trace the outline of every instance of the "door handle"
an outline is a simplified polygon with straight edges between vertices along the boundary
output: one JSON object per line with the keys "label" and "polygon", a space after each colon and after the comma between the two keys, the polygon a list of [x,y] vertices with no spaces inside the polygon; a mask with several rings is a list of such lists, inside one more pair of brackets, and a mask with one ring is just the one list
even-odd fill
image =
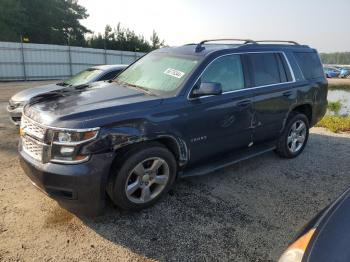
{"label": "door handle", "polygon": [[294,93],[292,91],[287,91],[283,93],[283,96],[285,97],[289,97]]}
{"label": "door handle", "polygon": [[242,108],[249,107],[247,106],[251,105],[251,100],[244,100],[242,101],[237,103],[237,105],[238,107]]}

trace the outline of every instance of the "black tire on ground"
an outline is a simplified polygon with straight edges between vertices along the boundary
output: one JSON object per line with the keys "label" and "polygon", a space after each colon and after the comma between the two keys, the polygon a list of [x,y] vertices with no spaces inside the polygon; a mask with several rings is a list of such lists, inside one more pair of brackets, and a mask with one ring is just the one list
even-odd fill
{"label": "black tire on ground", "polygon": [[[114,204],[121,208],[121,209],[137,211],[148,207],[152,205],[163,195],[170,189],[175,179],[177,170],[177,164],[174,156],[166,147],[159,143],[155,142],[151,142],[143,144],[137,145],[126,153],[124,157],[120,159],[112,166],[109,181],[107,187],[107,192]],[[159,193],[153,198],[146,203],[136,203],[130,200],[126,192],[128,184],[130,180],[130,174],[141,162],[143,167],[147,163],[148,159],[159,159],[165,162],[168,168],[169,174],[167,181],[164,185],[160,186]],[[142,182],[142,176],[133,175],[143,183],[144,187],[146,182]],[[142,193],[142,189],[139,187],[140,192],[140,196]],[[151,184],[151,181],[146,184]],[[161,168],[165,168],[162,165]]]}
{"label": "black tire on ground", "polygon": [[[293,158],[299,155],[304,149],[307,143],[309,135],[309,122],[307,117],[303,114],[295,112],[292,112],[288,119],[285,127],[284,130],[277,143],[277,147],[275,151],[278,155],[284,158]],[[297,151],[293,152],[292,151],[291,147],[291,143],[288,143],[288,137],[291,136],[292,128],[295,124],[299,124],[302,123],[305,125],[305,138],[302,145],[300,147]]]}

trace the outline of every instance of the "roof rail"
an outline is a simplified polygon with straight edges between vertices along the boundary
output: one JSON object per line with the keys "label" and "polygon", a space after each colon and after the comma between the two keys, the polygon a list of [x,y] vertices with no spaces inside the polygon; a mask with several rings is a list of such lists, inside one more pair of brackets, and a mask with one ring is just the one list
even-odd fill
{"label": "roof rail", "polygon": [[296,45],[298,45],[300,44],[294,41],[278,40],[258,40],[254,42],[259,43],[275,43],[273,42],[278,43],[288,43]]}
{"label": "roof rail", "polygon": [[209,40],[204,40],[197,44],[196,49],[195,47],[195,52],[200,52],[204,50],[205,49],[202,45],[207,42],[220,41],[243,41],[245,45],[246,44],[256,44],[256,41],[249,39],[213,39]]}

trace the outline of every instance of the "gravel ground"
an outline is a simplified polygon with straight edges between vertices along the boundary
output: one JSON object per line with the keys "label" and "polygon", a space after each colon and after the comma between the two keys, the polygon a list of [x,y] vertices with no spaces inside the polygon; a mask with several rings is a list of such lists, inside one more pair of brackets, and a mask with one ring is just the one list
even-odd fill
{"label": "gravel ground", "polygon": [[[78,217],[61,208],[53,201],[34,188],[19,166],[16,149],[19,131],[7,120],[5,109],[6,103],[0,103],[0,261],[177,261],[276,261],[291,239],[303,225],[347,188],[350,181],[350,135],[342,134],[334,134],[319,128],[312,128],[308,146],[298,158],[290,160],[281,159],[272,152],[240,163],[203,177],[190,178],[177,181],[172,191],[153,207],[137,213],[123,212],[109,204],[104,215],[94,218]],[[0,84],[0,97],[4,99],[10,95],[6,84]],[[21,88],[13,88],[14,92]]]}

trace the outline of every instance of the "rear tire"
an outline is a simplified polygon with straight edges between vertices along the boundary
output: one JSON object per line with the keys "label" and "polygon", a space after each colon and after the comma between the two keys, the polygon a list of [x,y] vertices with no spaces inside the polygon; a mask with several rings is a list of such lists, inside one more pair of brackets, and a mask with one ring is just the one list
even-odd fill
{"label": "rear tire", "polygon": [[276,153],[280,156],[284,158],[293,158],[299,155],[304,149],[307,143],[309,134],[309,123],[308,119],[304,114],[298,113],[293,112],[288,119],[284,130],[277,143]]}
{"label": "rear tire", "polygon": [[112,168],[107,190],[107,192],[115,205],[125,210],[140,210],[148,207],[152,205],[171,188],[176,176],[177,164],[174,155],[165,147],[159,143],[152,142],[144,145],[137,146],[128,152],[123,158],[116,162]]}

